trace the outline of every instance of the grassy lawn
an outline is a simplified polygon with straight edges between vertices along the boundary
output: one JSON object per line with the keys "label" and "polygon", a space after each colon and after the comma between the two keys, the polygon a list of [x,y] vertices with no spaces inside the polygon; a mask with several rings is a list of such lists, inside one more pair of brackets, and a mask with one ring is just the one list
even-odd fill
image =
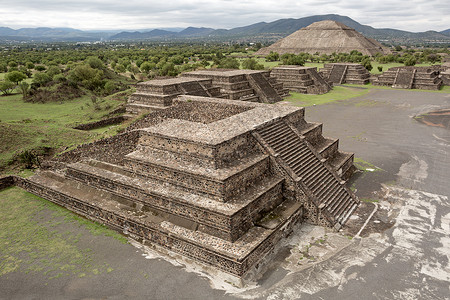
{"label": "grassy lawn", "polygon": [[304,107],[316,105],[320,105],[333,102],[349,99],[361,96],[369,93],[370,89],[365,89],[357,88],[349,86],[335,86],[331,91],[325,94],[321,95],[304,94],[293,92],[291,92],[291,96],[284,100],[294,105]]}
{"label": "grassy lawn", "polygon": [[[0,96],[0,168],[4,167],[10,163],[16,155],[26,150],[65,147],[86,142],[100,138],[104,136],[104,132],[91,132],[71,129],[78,124],[99,120],[123,102],[114,100],[109,97],[102,99],[98,99],[95,105],[89,96],[85,96],[72,100],[63,102],[39,103],[28,103],[23,101],[21,95],[12,95],[10,96]],[[109,130],[107,134],[114,134],[118,131]]]}
{"label": "grassy lawn", "polygon": [[92,258],[92,249],[79,246],[79,241],[82,237],[78,226],[92,235],[110,236],[125,244],[127,240],[119,234],[108,229],[104,226],[87,220],[76,215],[65,209],[16,187],[13,187],[0,191],[0,245],[0,277],[13,272],[19,272],[35,274],[50,279],[66,276],[90,277],[102,273],[108,273],[114,270],[105,262],[100,262]]}

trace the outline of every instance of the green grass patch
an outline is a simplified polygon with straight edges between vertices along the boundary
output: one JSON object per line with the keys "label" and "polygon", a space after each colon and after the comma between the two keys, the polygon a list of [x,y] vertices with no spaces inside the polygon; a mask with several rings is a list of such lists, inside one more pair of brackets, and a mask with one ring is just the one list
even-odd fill
{"label": "green grass patch", "polygon": [[78,245],[81,233],[73,228],[84,227],[92,234],[110,236],[126,244],[126,240],[123,236],[100,225],[89,221],[74,214],[69,211],[50,202],[33,195],[19,188],[13,187],[0,191],[0,241],[0,277],[12,272],[35,273],[50,279],[68,275],[87,276],[92,276],[103,273],[111,272],[112,268],[105,262],[94,261],[92,250],[88,248],[83,248]]}
{"label": "green grass patch", "polygon": [[68,147],[98,139],[108,135],[112,135],[118,132],[113,130],[102,130],[90,132],[73,129],[71,128],[79,124],[96,121],[101,119],[123,102],[110,99],[111,97],[96,100],[96,104],[91,100],[90,96],[84,96],[73,100],[61,102],[39,103],[29,103],[22,101],[22,95],[0,96],[0,168],[5,168],[20,153],[26,150],[39,149],[56,149],[63,146]]}
{"label": "green grass patch", "polygon": [[364,160],[362,158],[354,157],[354,164],[359,170],[364,171],[374,172],[375,171],[380,171],[383,169],[379,168],[371,163]]}
{"label": "green grass patch", "polygon": [[356,88],[348,86],[335,86],[331,91],[325,94],[321,95],[304,94],[293,92],[291,92],[291,96],[284,100],[287,101],[293,104],[293,105],[306,107],[316,105],[321,105],[333,102],[346,100],[357,97],[362,96],[368,93],[369,91],[368,89],[364,89]]}

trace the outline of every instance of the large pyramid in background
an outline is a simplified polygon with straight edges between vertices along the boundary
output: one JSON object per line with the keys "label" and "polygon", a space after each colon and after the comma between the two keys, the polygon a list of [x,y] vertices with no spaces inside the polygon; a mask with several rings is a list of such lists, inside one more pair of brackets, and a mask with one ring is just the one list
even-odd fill
{"label": "large pyramid in background", "polygon": [[353,29],[339,22],[328,20],[316,22],[291,34],[268,47],[262,48],[255,55],[266,55],[273,51],[280,54],[289,53],[293,53],[297,54],[303,52],[313,54],[317,52],[321,54],[342,53],[348,53],[353,50],[357,50],[365,55],[373,56],[377,53],[387,54],[391,51],[384,47],[376,40],[367,38]]}

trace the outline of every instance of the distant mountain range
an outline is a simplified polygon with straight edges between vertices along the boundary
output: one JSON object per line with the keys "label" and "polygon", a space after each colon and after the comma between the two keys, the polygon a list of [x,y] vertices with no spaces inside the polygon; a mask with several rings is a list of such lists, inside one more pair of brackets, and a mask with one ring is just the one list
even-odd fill
{"label": "distant mountain range", "polygon": [[221,29],[188,27],[184,29],[178,28],[170,28],[146,30],[130,32],[126,31],[121,32],[112,30],[85,31],[69,28],[49,28],[45,27],[37,28],[24,28],[16,30],[6,27],[0,27],[0,41],[98,41],[102,40],[117,41],[162,40],[187,40],[191,39],[202,40],[239,40],[264,41],[274,41],[290,34],[317,21],[332,20],[340,22],[356,30],[368,37],[376,39],[382,42],[390,42],[403,44],[408,43],[426,42],[433,43],[450,43],[450,29],[439,32],[435,31],[430,31],[417,33],[387,28],[377,29],[367,25],[363,25],[348,17],[334,14],[327,15],[319,15],[295,19],[282,19],[268,23],[261,22],[246,26],[229,29]]}

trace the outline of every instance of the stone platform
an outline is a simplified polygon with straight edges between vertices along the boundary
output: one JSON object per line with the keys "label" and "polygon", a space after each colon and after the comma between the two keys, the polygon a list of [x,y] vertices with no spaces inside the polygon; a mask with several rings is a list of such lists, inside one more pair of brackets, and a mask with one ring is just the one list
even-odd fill
{"label": "stone platform", "polygon": [[[358,200],[346,186],[344,179],[352,170],[354,154],[338,152],[338,140],[322,137],[322,124],[305,122],[304,109],[283,105],[274,105],[217,98],[184,95],[173,98],[169,107],[152,112],[136,122],[120,135],[81,146],[59,156],[47,164],[47,168],[28,179],[15,178],[15,184],[35,194],[65,207],[77,213],[121,231],[150,245],[178,253],[237,277],[242,277],[258,266],[265,256],[273,251],[278,241],[291,232],[294,225],[303,220],[339,229],[347,220],[358,204]],[[156,91],[153,85],[148,91]]]}
{"label": "stone platform", "polygon": [[370,73],[365,67],[360,64],[356,63],[328,63],[324,65],[324,68],[320,69],[320,73],[324,79],[334,84],[345,84],[343,83],[352,84],[368,84],[370,80]]}
{"label": "stone platform", "polygon": [[394,67],[389,69],[381,74],[376,78],[372,81],[373,85],[384,86],[389,86],[394,88],[411,89],[438,90],[443,84],[443,80],[439,76],[439,70],[435,68],[429,67],[418,67],[412,66],[410,67]]}
{"label": "stone platform", "polygon": [[288,90],[283,88],[282,84],[277,82],[269,76],[269,71],[240,70],[214,69],[186,72],[179,77],[169,79],[153,80],[137,84],[136,91],[129,99],[127,105],[127,114],[134,115],[144,112],[150,112],[167,108],[171,105],[173,99],[180,95],[190,95],[256,102],[273,103],[281,101],[283,97],[288,95]]}
{"label": "stone platform", "polygon": [[279,66],[273,68],[270,74],[271,77],[275,78],[278,83],[282,83],[284,88],[290,89],[290,91],[307,94],[324,94],[328,92],[332,89],[332,85],[323,79],[321,75],[317,72],[317,68],[313,67],[309,67],[295,66],[286,65],[284,66]]}

